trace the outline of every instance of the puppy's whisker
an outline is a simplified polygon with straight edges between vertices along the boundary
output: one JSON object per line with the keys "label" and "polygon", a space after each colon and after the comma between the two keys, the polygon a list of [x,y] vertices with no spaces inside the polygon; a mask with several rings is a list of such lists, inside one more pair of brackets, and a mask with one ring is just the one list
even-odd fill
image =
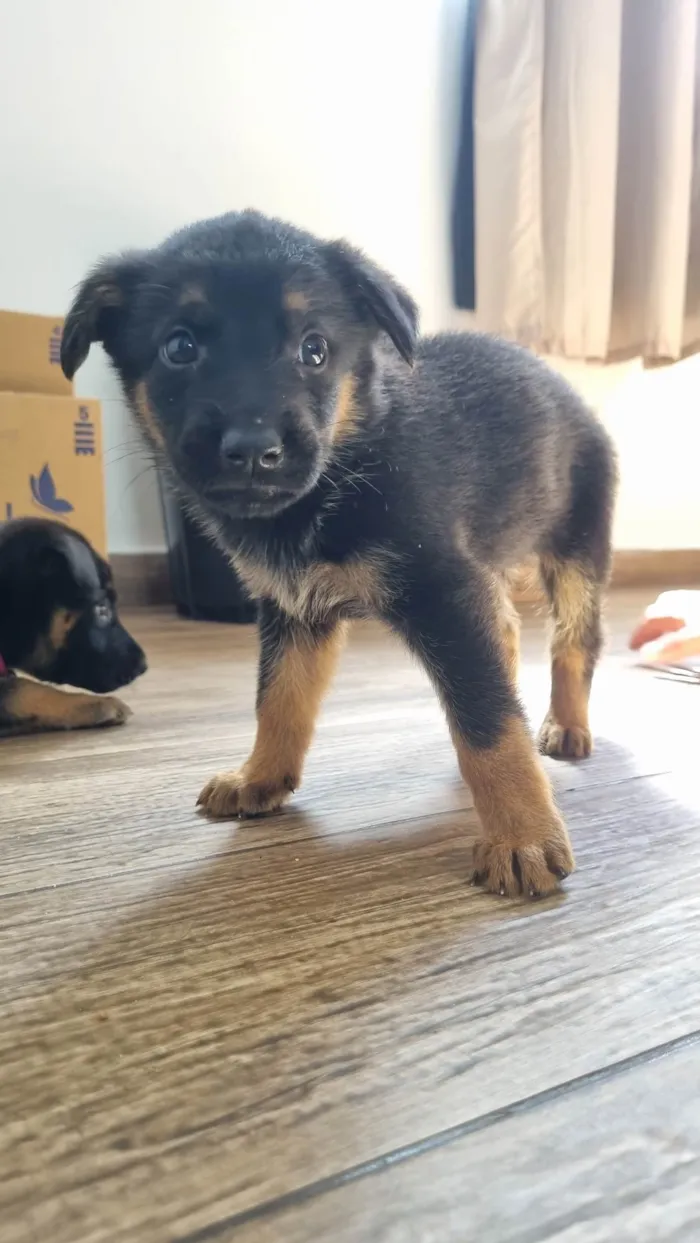
{"label": "puppy's whisker", "polygon": [[115,444],[110,444],[104,452],[110,452],[114,450],[129,448],[135,448],[143,444],[142,438],[138,437],[123,442],[119,442]]}
{"label": "puppy's whisker", "polygon": [[379,495],[382,495],[381,491],[371,481],[370,477],[363,471],[359,470],[342,472],[341,477],[342,481],[349,484],[354,487],[356,491],[361,492],[360,484],[365,484]]}
{"label": "puppy's whisker", "polygon": [[146,467],[135,475],[126,486],[124,490],[122,500],[135,484],[146,475],[154,471],[155,468],[154,463],[149,463]]}
{"label": "puppy's whisker", "polygon": [[143,451],[139,448],[135,448],[123,453],[119,457],[114,457],[108,450],[104,455],[104,460],[107,465],[113,466],[128,460],[137,459],[143,457]]}
{"label": "puppy's whisker", "polygon": [[325,481],[329,486],[333,487],[336,491],[340,491],[340,480],[333,478],[327,471],[322,471],[319,477],[320,479]]}
{"label": "puppy's whisker", "polygon": [[382,495],[381,490],[375,486],[372,482],[368,474],[362,474],[358,473],[356,477],[363,483],[365,484],[378,495]]}

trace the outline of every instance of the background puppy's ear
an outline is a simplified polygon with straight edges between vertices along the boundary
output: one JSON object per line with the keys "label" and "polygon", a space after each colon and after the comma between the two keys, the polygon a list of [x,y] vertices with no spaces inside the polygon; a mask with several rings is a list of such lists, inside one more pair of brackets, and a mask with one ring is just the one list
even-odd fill
{"label": "background puppy's ear", "polygon": [[88,355],[91,344],[96,341],[102,342],[108,348],[127,307],[129,298],[145,271],[145,261],[138,253],[119,258],[106,260],[99,264],[81,285],[65,321],[61,345],[61,366],[66,377],[71,380]]}
{"label": "background puppy's ear", "polygon": [[392,341],[399,353],[410,366],[413,362],[418,329],[418,309],[412,297],[390,276],[361,253],[342,241],[329,244],[325,249],[330,270],[339,281],[363,317],[371,316]]}

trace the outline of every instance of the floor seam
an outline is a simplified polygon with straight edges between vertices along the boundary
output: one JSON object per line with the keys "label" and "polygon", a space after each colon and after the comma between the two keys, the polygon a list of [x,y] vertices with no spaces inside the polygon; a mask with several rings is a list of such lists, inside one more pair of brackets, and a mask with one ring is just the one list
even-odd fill
{"label": "floor seam", "polygon": [[510,1119],[527,1113],[673,1055],[700,1044],[700,1029],[698,1029],[526,1097],[435,1133],[411,1144],[406,1144],[381,1155],[299,1187],[199,1229],[174,1238],[172,1243],[210,1243],[224,1234],[249,1223],[267,1218],[369,1177],[373,1177],[399,1165],[445,1147]]}

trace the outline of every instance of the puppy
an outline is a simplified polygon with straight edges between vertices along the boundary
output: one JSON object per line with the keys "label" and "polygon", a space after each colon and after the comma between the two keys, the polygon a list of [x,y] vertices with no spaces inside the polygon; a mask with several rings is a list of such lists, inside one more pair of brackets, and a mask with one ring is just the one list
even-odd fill
{"label": "puppy", "polygon": [[[86,539],[58,522],[39,519],[19,519],[0,527],[0,732],[28,732],[38,730],[73,729],[124,723],[131,711],[120,700],[105,694],[135,680],[146,668],[145,654],[119,621],[110,566],[96,554]],[[61,689],[62,684],[77,687],[94,693],[82,694]]]}
{"label": "puppy", "polygon": [[273,811],[297,788],[320,703],[343,643],[347,618],[370,615],[385,621],[423,662],[444,705],[463,778],[470,785],[484,831],[475,848],[474,879],[494,893],[536,895],[550,892],[575,867],[567,832],[555,804],[516,691],[517,621],[507,593],[507,573],[535,553],[553,615],[551,704],[538,741],[545,755],[579,758],[592,749],[587,710],[591,680],[601,646],[601,592],[608,576],[615,465],[609,438],[569,385],[527,352],[483,335],[445,335],[418,339],[416,304],[392,278],[344,242],[328,243],[252,211],[194,224],[151,251],[105,260],[85,279],[67,319],[62,348],[63,372],[71,378],[96,340],[102,342],[155,457],[188,508],[218,541],[259,603],[261,645],[255,746],[240,770],[218,775],[204,787],[198,803],[211,816],[244,816]]}

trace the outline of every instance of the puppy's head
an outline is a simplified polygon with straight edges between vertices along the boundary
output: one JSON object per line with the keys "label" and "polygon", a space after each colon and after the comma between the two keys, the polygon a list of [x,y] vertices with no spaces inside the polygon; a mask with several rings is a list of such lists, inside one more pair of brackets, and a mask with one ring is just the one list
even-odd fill
{"label": "puppy's head", "polygon": [[0,647],[5,663],[46,681],[74,686],[98,693],[108,693],[132,681],[146,670],[145,654],[119,620],[111,570],[85,539],[58,522],[29,519],[9,523],[0,530]]}
{"label": "puppy's head", "polygon": [[302,232],[249,211],[190,226],[154,251],[104,262],[84,283],[67,318],[62,345],[63,372],[71,378],[95,340],[103,343],[150,445],[180,491],[207,518],[271,517],[313,490],[338,443],[349,436],[360,417],[360,387],[370,385],[373,372],[390,349],[410,365],[418,326],[415,303],[392,279],[344,243],[323,243]]}

